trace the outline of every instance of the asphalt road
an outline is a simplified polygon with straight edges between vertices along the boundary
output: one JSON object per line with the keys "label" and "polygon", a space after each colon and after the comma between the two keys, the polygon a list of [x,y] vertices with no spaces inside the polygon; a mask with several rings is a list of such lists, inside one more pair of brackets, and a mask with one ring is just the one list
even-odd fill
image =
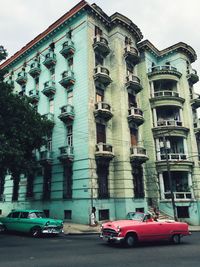
{"label": "asphalt road", "polygon": [[15,234],[0,234],[0,267],[83,267],[100,267],[104,266],[109,267],[176,267],[191,267],[200,265],[200,232],[197,232],[188,237],[185,237],[180,245],[174,245],[167,243],[156,243],[140,244],[133,248],[128,248],[118,245],[109,245],[100,239],[95,235],[84,235],[52,237],[32,238],[28,236]]}

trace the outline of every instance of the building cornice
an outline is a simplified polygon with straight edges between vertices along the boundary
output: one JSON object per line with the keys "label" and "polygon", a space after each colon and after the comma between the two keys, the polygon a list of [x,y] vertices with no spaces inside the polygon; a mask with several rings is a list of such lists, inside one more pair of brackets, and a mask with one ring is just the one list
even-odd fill
{"label": "building cornice", "polygon": [[195,50],[190,46],[183,42],[180,42],[162,50],[158,50],[149,40],[145,40],[137,44],[138,49],[140,52],[149,51],[152,53],[157,57],[162,57],[167,55],[170,53],[175,52],[179,52],[184,54],[188,57],[192,64],[197,58],[197,56]]}

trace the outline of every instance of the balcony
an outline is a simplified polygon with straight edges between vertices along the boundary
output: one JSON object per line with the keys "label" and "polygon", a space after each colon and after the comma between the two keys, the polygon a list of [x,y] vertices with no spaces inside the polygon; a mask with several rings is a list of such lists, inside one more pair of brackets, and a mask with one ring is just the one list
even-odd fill
{"label": "balcony", "polygon": [[95,109],[94,114],[95,118],[105,119],[103,120],[107,121],[110,120],[112,117],[113,116],[112,112],[111,107],[108,103],[102,102],[97,102],[99,103],[95,103]]}
{"label": "balcony", "polygon": [[49,112],[50,113],[44,114],[43,113],[42,117],[52,122],[53,124],[54,122],[54,114]]}
{"label": "balcony", "polygon": [[124,56],[126,61],[127,61],[131,63],[134,65],[138,64],[140,59],[138,50],[134,47],[130,45],[127,45],[124,50],[125,50]]}
{"label": "balcony", "polygon": [[26,84],[27,80],[27,73],[24,71],[22,71],[18,73],[18,78],[17,76],[16,82],[21,85],[22,85]]}
{"label": "balcony", "polygon": [[139,125],[143,124],[144,120],[143,115],[143,113],[141,109],[135,107],[131,107],[128,111],[128,122],[130,123],[134,123],[138,125],[139,127]]}
{"label": "balcony", "polygon": [[74,107],[72,105],[68,104],[62,107],[61,108],[61,113],[58,117],[59,119],[65,123],[69,123],[73,121],[74,119],[75,114],[74,111]]}
{"label": "balcony", "polygon": [[39,91],[35,89],[33,89],[29,91],[29,96],[32,104],[34,104],[38,103],[39,99]]}
{"label": "balcony", "polygon": [[55,81],[51,80],[44,83],[44,89],[42,91],[43,94],[48,97],[52,97],[56,92]]}
{"label": "balcony", "polygon": [[183,122],[178,120],[165,120],[161,119],[163,120],[158,120],[156,124],[152,130],[154,134],[154,137],[158,137],[163,135],[163,133],[170,132],[171,134],[175,134],[181,136],[186,137],[189,130],[189,129],[183,126]]}
{"label": "balcony", "polygon": [[29,74],[34,78],[38,77],[40,75],[41,71],[40,63],[36,61],[32,62],[34,63],[31,63],[30,67]]}
{"label": "balcony", "polygon": [[93,47],[95,51],[96,52],[103,55],[104,57],[108,55],[110,52],[110,50],[107,39],[99,35],[98,35],[94,38],[94,42]]}
{"label": "balcony", "polygon": [[100,158],[107,160],[111,160],[114,156],[113,148],[112,145],[104,143],[99,143],[96,145],[96,149],[95,156],[97,159]]}
{"label": "balcony", "polygon": [[193,96],[192,94],[192,99],[190,101],[191,104],[193,109],[196,109],[200,107],[200,95],[194,94]]}
{"label": "balcony", "polygon": [[49,69],[53,68],[56,64],[56,55],[53,51],[49,51],[45,56],[45,61],[44,59],[43,65],[44,65]]}
{"label": "balcony", "polygon": [[176,79],[181,77],[183,75],[177,70],[178,69],[170,65],[166,65],[164,66],[155,66],[149,69],[148,73],[148,77],[150,78],[154,76],[167,75],[171,77],[169,78],[173,78],[174,76],[175,80],[176,80]]}
{"label": "balcony", "polygon": [[196,119],[195,121],[194,119],[193,127],[194,125],[194,130],[195,134],[199,134],[200,132],[200,119]]}
{"label": "balcony", "polygon": [[[192,193],[190,192],[173,192],[174,196],[174,200],[177,201],[182,200],[186,201],[184,200],[189,200],[193,199]],[[171,192],[164,192],[164,198],[167,199],[171,199]]]}
{"label": "balcony", "polygon": [[59,80],[59,82],[63,87],[67,89],[68,88],[74,85],[75,81],[74,74],[74,72],[70,70],[66,71],[64,71],[61,75],[62,78],[60,82]]}
{"label": "balcony", "polygon": [[132,90],[136,93],[140,92],[142,90],[142,86],[140,82],[140,79],[136,76],[131,74],[126,77],[126,82],[125,87],[126,85],[127,90]]}
{"label": "balcony", "polygon": [[182,107],[182,105],[185,101],[185,99],[181,97],[180,96],[178,92],[169,90],[164,90],[162,91],[157,91],[153,93],[150,100],[151,104],[154,104],[154,106],[159,106],[162,102],[162,105],[168,105],[169,101],[173,105]]}
{"label": "balcony", "polygon": [[12,77],[8,77],[10,78],[6,81],[4,82],[7,84],[13,89],[14,87],[14,80],[13,82]]}
{"label": "balcony", "polygon": [[60,152],[60,154],[58,158],[62,163],[65,163],[73,161],[74,157],[73,146],[71,146],[67,145],[69,146],[64,146],[59,148]]}
{"label": "balcony", "polygon": [[100,66],[97,66],[94,70],[94,78],[95,82],[98,82],[104,84],[105,86],[109,85],[112,81],[110,77],[110,74],[108,69],[104,67]]}
{"label": "balcony", "polygon": [[47,165],[45,164],[51,165],[53,162],[53,152],[48,150],[43,150],[45,151],[40,151],[39,154],[39,161],[41,165]]}
{"label": "balcony", "polygon": [[192,84],[194,84],[198,82],[199,81],[199,77],[196,70],[195,69],[191,69],[193,70],[190,70],[187,76],[188,82]]}
{"label": "balcony", "polygon": [[67,40],[69,41],[64,42],[62,46],[62,51],[61,49],[60,54],[64,55],[63,56],[63,57],[68,58],[72,56],[73,54],[74,56],[75,50],[74,44],[71,40]]}
{"label": "balcony", "polygon": [[166,160],[168,158],[169,161],[182,161],[187,160],[187,155],[183,153],[168,153],[167,155],[165,154],[161,154],[160,156],[160,160]]}
{"label": "balcony", "polygon": [[130,148],[130,159],[131,163],[137,163],[141,164],[147,161],[148,159],[147,152],[146,154],[146,149],[143,147],[134,146]]}

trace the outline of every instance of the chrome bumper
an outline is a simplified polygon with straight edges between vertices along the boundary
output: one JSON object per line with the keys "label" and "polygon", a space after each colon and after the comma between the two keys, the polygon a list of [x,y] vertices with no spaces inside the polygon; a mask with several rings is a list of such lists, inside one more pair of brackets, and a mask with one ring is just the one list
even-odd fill
{"label": "chrome bumper", "polygon": [[43,229],[42,232],[44,234],[59,234],[64,232],[63,229],[49,228],[45,228],[47,229]]}
{"label": "chrome bumper", "polygon": [[100,238],[106,241],[112,241],[112,240],[116,242],[120,242],[124,240],[124,237],[112,236],[103,235],[101,232],[100,237]]}

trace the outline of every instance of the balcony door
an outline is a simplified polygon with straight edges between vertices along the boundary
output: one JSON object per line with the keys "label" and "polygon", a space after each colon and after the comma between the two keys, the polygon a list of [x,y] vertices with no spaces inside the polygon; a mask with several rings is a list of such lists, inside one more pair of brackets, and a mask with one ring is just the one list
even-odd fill
{"label": "balcony door", "polygon": [[102,124],[98,123],[96,125],[97,144],[100,143],[106,143],[106,126]]}
{"label": "balcony door", "polygon": [[137,146],[138,142],[138,130],[133,128],[130,129],[130,136],[131,144],[132,148],[133,146]]}

